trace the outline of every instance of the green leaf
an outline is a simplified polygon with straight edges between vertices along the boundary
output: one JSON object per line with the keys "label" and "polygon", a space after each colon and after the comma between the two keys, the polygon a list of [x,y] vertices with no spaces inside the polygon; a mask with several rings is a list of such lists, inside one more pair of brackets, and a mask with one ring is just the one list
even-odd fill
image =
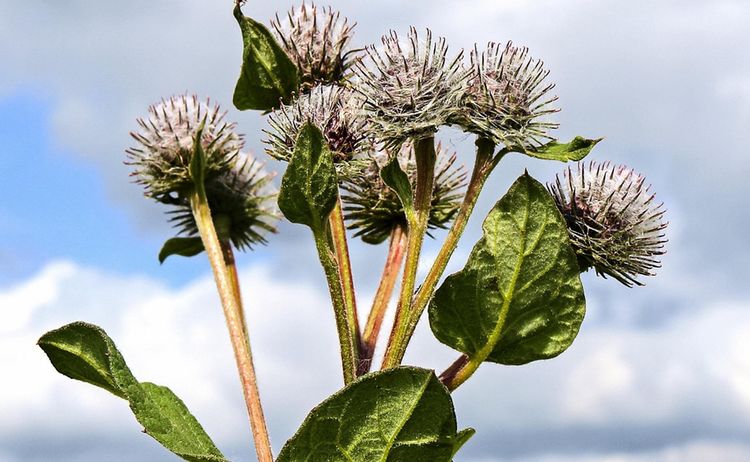
{"label": "green leaf", "polygon": [[577,334],[585,314],[585,299],[575,254],[570,245],[566,226],[548,191],[538,182],[525,173],[512,186],[508,192],[493,208],[483,224],[483,237],[475,246],[464,269],[448,277],[436,292],[429,309],[430,324],[434,334],[441,342],[468,355],[472,362],[489,361],[513,366],[557,356],[570,346]]}
{"label": "green leaf", "polygon": [[204,118],[197,129],[193,143],[193,153],[190,164],[190,175],[197,193],[202,198],[206,198],[205,185],[205,180],[207,160],[202,144],[202,135],[205,125],[206,119]]}
{"label": "green leaf", "polygon": [[169,239],[165,242],[160,251],[158,257],[160,263],[163,263],[169,256],[176,255],[187,257],[191,257],[199,254],[204,251],[204,247],[200,237],[178,237]]}
{"label": "green leaf", "polygon": [[244,43],[241,73],[234,91],[233,102],[236,107],[241,110],[246,110],[250,109],[268,111],[279,107],[282,102],[286,104],[290,102],[299,85],[299,79],[296,66],[280,46],[267,28],[259,22],[244,16],[238,4],[234,10],[234,15],[240,27]]}
{"label": "green leaf", "polygon": [[455,447],[467,438],[465,433],[457,434],[455,413],[449,391],[441,384],[432,371],[411,367],[400,367],[366,375],[330,397],[311,411],[296,434],[285,444],[276,462],[320,461],[333,462],[437,462],[450,461]]}
{"label": "green leaf", "polygon": [[384,183],[396,193],[407,215],[413,212],[413,195],[411,183],[409,177],[402,169],[398,160],[398,156],[394,156],[381,170],[380,175]]}
{"label": "green leaf", "polygon": [[570,161],[579,161],[586,157],[590,152],[602,139],[588,139],[578,136],[568,143],[560,143],[553,141],[542,146],[537,149],[525,149],[521,152],[533,157],[547,160]]}
{"label": "green leaf", "polygon": [[454,442],[453,455],[454,456],[476,432],[476,430],[472,428],[466,428],[466,429],[459,431],[456,438]]}
{"label": "green leaf", "polygon": [[168,449],[185,460],[196,462],[222,462],[227,461],[182,401],[170,389],[149,383],[140,383],[134,377],[113,342],[100,327],[81,322],[75,322],[47,333],[37,341],[57,371],[68,377],[98,386],[129,402],[134,415],[147,433]]}
{"label": "green leaf", "polygon": [[322,230],[329,215],[335,206],[338,199],[338,184],[332,154],[319,129],[308,121],[302,127],[294,148],[293,154],[282,180],[278,200],[278,204],[281,211],[288,220],[294,223],[304,224],[316,231]]}

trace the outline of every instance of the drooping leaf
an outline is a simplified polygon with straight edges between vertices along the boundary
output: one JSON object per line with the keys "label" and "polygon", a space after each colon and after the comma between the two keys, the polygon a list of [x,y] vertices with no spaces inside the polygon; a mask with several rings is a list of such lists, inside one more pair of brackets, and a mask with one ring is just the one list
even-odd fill
{"label": "drooping leaf", "polygon": [[483,224],[483,237],[475,246],[464,269],[448,277],[436,292],[429,309],[430,324],[434,334],[441,342],[468,355],[471,360],[516,365],[557,356],[570,346],[577,334],[585,313],[585,301],[575,254],[571,247],[563,219],[545,187],[525,173],[513,185],[508,192],[493,208]]}
{"label": "drooping leaf", "polygon": [[158,257],[160,263],[163,263],[169,256],[176,255],[187,257],[191,257],[199,254],[204,251],[204,247],[200,237],[178,237],[169,239],[165,242],[160,251]]}
{"label": "drooping leaf", "polygon": [[338,199],[338,184],[332,154],[319,129],[308,121],[301,129],[294,148],[293,154],[282,180],[278,200],[279,209],[289,221],[309,226],[315,231],[321,230]]}
{"label": "drooping leaf", "polygon": [[457,435],[455,414],[448,390],[441,384],[432,371],[411,367],[400,367],[366,375],[330,397],[311,411],[296,434],[285,445],[276,462],[322,461],[331,462],[445,462],[450,461],[456,447],[467,439],[465,431]]}
{"label": "drooping leaf", "polygon": [[283,103],[288,104],[299,87],[299,79],[297,69],[295,65],[277,42],[269,30],[262,24],[250,18],[244,16],[239,6],[235,6],[234,15],[240,27],[243,39],[243,61],[240,76],[234,91],[233,102],[236,107],[241,110],[249,109],[266,111],[277,108]]}
{"label": "drooping leaf", "polygon": [[537,158],[548,160],[555,160],[564,162],[569,161],[579,161],[586,157],[590,152],[602,139],[588,139],[578,136],[568,143],[561,143],[553,141],[542,146],[536,149],[526,149],[521,151],[528,155]]}
{"label": "drooping leaf", "polygon": [[57,371],[68,377],[98,386],[129,402],[134,415],[147,433],[168,449],[185,460],[196,462],[222,462],[227,461],[182,401],[170,389],[149,383],[140,383],[134,377],[113,342],[100,327],[81,322],[75,322],[47,333],[37,341]]}
{"label": "drooping leaf", "polygon": [[411,183],[407,174],[402,170],[397,156],[395,156],[381,169],[380,176],[385,184],[396,193],[407,215],[413,212],[413,196]]}

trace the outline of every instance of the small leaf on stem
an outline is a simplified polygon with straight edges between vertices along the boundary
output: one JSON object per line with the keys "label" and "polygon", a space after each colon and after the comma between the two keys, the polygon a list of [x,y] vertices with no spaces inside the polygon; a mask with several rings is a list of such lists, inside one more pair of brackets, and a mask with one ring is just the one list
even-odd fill
{"label": "small leaf on stem", "polygon": [[176,237],[167,240],[162,247],[158,256],[159,262],[162,263],[170,256],[175,255],[186,257],[191,257],[199,254],[204,251],[204,247],[200,237]]}
{"label": "small leaf on stem", "polygon": [[408,175],[401,168],[398,155],[394,155],[390,161],[381,169],[380,175],[384,183],[396,193],[402,205],[407,216],[414,211],[412,186]]}
{"label": "small leaf on stem", "polygon": [[573,140],[568,143],[560,143],[555,140],[535,149],[522,149],[519,151],[533,157],[548,160],[555,160],[564,162],[569,161],[579,161],[586,157],[590,152],[602,139],[586,139],[577,135]]}
{"label": "small leaf on stem", "polygon": [[290,222],[307,225],[316,231],[324,230],[325,222],[338,201],[338,184],[332,154],[319,129],[308,121],[301,129],[295,145],[293,154],[282,180],[278,201],[279,209]]}
{"label": "small leaf on stem", "polygon": [[299,85],[299,78],[296,66],[281,47],[267,28],[262,24],[250,18],[244,16],[238,3],[234,10],[234,15],[241,29],[243,40],[243,61],[240,75],[234,91],[233,102],[236,107],[241,110],[257,110],[268,111],[279,107],[282,103],[286,104],[290,102]]}

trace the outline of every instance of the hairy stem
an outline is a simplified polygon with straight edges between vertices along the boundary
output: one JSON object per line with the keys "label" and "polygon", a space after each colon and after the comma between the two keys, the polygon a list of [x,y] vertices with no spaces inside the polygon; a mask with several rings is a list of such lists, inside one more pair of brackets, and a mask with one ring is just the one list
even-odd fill
{"label": "hairy stem", "polygon": [[359,363],[360,352],[361,332],[358,318],[354,285],[347,239],[340,197],[335,207],[329,217],[329,221],[334,249],[338,266],[338,271],[340,283],[343,291],[343,297],[346,310],[346,316],[348,325],[349,335],[352,339],[354,350],[355,362]]}
{"label": "hairy stem", "polygon": [[358,375],[363,375],[369,371],[383,319],[388,307],[398,275],[399,275],[407,241],[407,232],[403,226],[397,225],[391,233],[387,258],[378,288],[365,327]]}
{"label": "hairy stem", "polygon": [[412,308],[411,303],[413,295],[421,250],[429,219],[434,183],[434,170],[436,158],[434,136],[414,141],[414,149],[417,173],[414,197],[414,210],[412,214],[407,213],[408,229],[407,251],[399,301],[393,327],[382,365],[382,369],[396,367],[401,363],[408,343],[412,333],[409,329]]}
{"label": "hairy stem", "polygon": [[325,274],[333,307],[340,346],[344,383],[348,384],[356,378],[357,360],[356,352],[357,346],[350,327],[351,323],[348,318],[346,305],[338,266],[328,233],[328,226],[320,230],[313,230],[315,242],[321,264]]}
{"label": "hairy stem", "polygon": [[240,308],[240,314],[242,327],[246,337],[249,342],[249,336],[245,312],[243,305],[237,269],[233,250],[229,241],[224,239],[220,239],[221,246],[226,267],[228,271],[235,297]]}
{"label": "hairy stem", "polygon": [[218,292],[220,297],[239,374],[253,435],[256,452],[259,462],[273,462],[273,458],[268,433],[260,399],[250,346],[244,323],[244,317],[239,300],[239,293],[234,287],[233,278],[224,258],[224,252],[216,231],[205,195],[195,192],[191,197],[191,207],[207,254],[212,268]]}
{"label": "hairy stem", "polygon": [[482,189],[491,172],[505,153],[505,151],[501,151],[498,155],[493,157],[495,145],[491,141],[484,139],[478,139],[476,143],[477,147],[475,163],[473,168],[472,175],[465,194],[464,199],[445,240],[426,277],[415,297],[413,304],[414,319],[411,320],[414,328],[432,296],[441,277],[463,233],[476,204]]}
{"label": "hairy stem", "polygon": [[[459,358],[446,369],[439,377],[440,381],[451,391],[458,387],[459,383],[456,382],[457,373],[458,375],[469,362],[469,357],[463,353]],[[463,383],[463,380],[460,382]]]}

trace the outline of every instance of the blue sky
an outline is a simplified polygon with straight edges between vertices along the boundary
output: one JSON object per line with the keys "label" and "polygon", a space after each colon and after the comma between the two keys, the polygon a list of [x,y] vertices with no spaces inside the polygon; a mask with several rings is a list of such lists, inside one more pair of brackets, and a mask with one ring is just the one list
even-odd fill
{"label": "blue sky", "polygon": [[[559,138],[605,136],[590,158],[626,163],[644,173],[668,211],[668,251],[662,271],[643,288],[631,290],[585,273],[588,314],[576,344],[559,358],[518,368],[485,367],[455,394],[459,423],[479,429],[457,462],[605,462],[750,461],[750,307],[747,182],[750,172],[750,57],[743,45],[750,42],[750,7],[744,0],[633,2],[578,0],[431,2],[332,1],[344,14],[357,22],[355,45],[374,42],[391,27],[402,32],[411,24],[446,36],[453,50],[492,40],[514,40],[545,60],[561,102]],[[209,270],[203,259],[173,259],[160,266],[156,258],[161,243],[173,235],[160,208],[146,200],[122,163],[136,119],[158,98],[188,90],[221,101],[258,157],[265,158],[259,138],[265,123],[260,114],[236,112],[229,104],[240,61],[240,41],[229,2],[135,0],[128,3],[0,0],[0,140],[3,178],[0,193],[0,368],[12,372],[0,388],[0,461],[175,460],[140,433],[126,406],[114,397],[56,375],[34,343],[42,332],[78,318],[98,323],[112,334],[138,377],[170,386],[184,399],[232,460],[251,460],[243,407]],[[260,379],[274,446],[278,449],[315,404],[339,387],[333,321],[307,229],[283,223],[269,246],[239,257]],[[450,271],[461,268],[488,209],[526,167],[539,180],[550,181],[563,165],[514,156],[504,160],[484,191],[461,248],[452,261]],[[353,242],[353,261],[363,306],[371,299],[384,249]],[[422,324],[406,361],[442,369],[455,355],[432,339],[428,327]],[[469,163],[473,139],[447,129],[440,138]],[[262,21],[290,5],[250,2],[247,10]],[[435,245],[429,243],[425,259],[435,255]],[[270,171],[283,167],[268,161]]]}

